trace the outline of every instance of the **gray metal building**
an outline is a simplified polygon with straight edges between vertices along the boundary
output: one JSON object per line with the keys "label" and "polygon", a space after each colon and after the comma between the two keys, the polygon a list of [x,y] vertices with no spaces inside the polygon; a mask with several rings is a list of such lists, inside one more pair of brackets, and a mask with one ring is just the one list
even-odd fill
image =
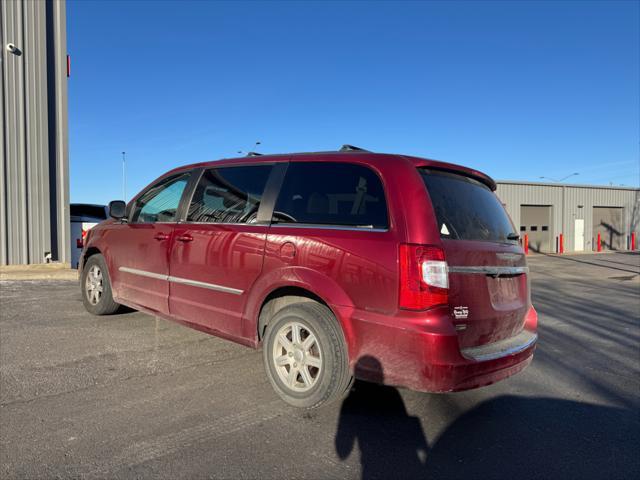
{"label": "gray metal building", "polygon": [[621,187],[591,186],[513,181],[498,181],[497,193],[522,236],[528,235],[530,250],[553,253],[559,249],[559,235],[564,234],[564,252],[597,251],[597,239],[600,232],[602,250],[626,250],[630,248],[631,235],[634,231],[637,238],[636,242],[640,242],[639,234],[640,226],[640,189]]}
{"label": "gray metal building", "polygon": [[0,37],[2,42],[0,56],[0,84],[2,113],[0,120],[0,265],[38,263],[49,261],[69,262],[69,209],[67,96],[66,6],[64,0],[44,1],[1,1],[0,6]]}

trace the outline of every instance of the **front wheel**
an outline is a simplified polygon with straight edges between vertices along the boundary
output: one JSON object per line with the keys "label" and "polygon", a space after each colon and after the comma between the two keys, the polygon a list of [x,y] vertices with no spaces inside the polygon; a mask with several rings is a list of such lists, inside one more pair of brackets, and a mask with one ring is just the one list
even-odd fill
{"label": "front wheel", "polygon": [[349,368],[346,344],[340,326],[330,310],[323,305],[313,302],[305,302],[291,305],[278,311],[268,324],[263,347],[263,355],[267,376],[278,395],[290,405],[303,408],[315,408],[343,398],[351,384],[352,376]]}
{"label": "front wheel", "polygon": [[113,299],[109,276],[104,257],[100,254],[96,254],[89,257],[82,271],[82,275],[80,281],[82,292],[83,303],[87,311],[95,315],[108,315],[116,312],[120,306]]}

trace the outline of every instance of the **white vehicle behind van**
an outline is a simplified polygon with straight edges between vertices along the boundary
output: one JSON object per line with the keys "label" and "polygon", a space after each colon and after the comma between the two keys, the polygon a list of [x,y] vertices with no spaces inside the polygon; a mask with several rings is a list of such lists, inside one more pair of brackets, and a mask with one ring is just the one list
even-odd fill
{"label": "white vehicle behind van", "polygon": [[71,268],[77,268],[82,250],[84,239],[88,230],[107,218],[107,208],[105,205],[91,204],[81,204],[77,203],[70,205],[70,215],[71,231],[70,235],[71,241]]}

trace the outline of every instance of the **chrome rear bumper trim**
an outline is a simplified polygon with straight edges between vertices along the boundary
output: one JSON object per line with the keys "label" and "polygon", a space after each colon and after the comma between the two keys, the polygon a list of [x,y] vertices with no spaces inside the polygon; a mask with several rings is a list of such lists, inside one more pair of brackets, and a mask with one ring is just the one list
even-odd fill
{"label": "chrome rear bumper trim", "polygon": [[449,266],[447,270],[451,273],[469,273],[473,274],[500,275],[514,275],[526,273],[527,275],[529,272],[529,268],[525,266],[520,266],[516,267],[512,266]]}
{"label": "chrome rear bumper trim", "polygon": [[538,334],[524,330],[516,336],[507,339],[492,343],[475,347],[466,348],[461,350],[462,355],[474,361],[485,361],[497,359],[522,352],[531,346],[537,341]]}

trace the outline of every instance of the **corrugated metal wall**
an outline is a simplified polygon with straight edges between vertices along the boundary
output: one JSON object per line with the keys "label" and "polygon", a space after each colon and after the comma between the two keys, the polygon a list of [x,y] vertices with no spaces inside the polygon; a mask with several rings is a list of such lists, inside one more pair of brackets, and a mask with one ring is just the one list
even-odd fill
{"label": "corrugated metal wall", "polygon": [[569,252],[574,250],[574,238],[575,218],[584,219],[585,244],[584,251],[590,251],[596,249],[592,238],[593,224],[593,207],[624,207],[624,222],[625,228],[624,235],[628,236],[633,232],[640,233],[640,189],[609,187],[544,184],[502,181],[498,182],[497,194],[506,207],[516,227],[520,226],[520,210],[522,205],[547,205],[552,206],[552,238],[556,238],[560,233],[564,234],[565,251]]}
{"label": "corrugated metal wall", "polygon": [[[43,263],[48,252],[54,261],[69,262],[69,215],[66,50],[66,18],[64,1],[41,2],[2,1],[0,8],[0,36],[2,43],[0,58],[0,101],[2,108],[0,132],[0,264]],[[7,49],[7,44],[13,44],[19,51],[12,52]]]}

